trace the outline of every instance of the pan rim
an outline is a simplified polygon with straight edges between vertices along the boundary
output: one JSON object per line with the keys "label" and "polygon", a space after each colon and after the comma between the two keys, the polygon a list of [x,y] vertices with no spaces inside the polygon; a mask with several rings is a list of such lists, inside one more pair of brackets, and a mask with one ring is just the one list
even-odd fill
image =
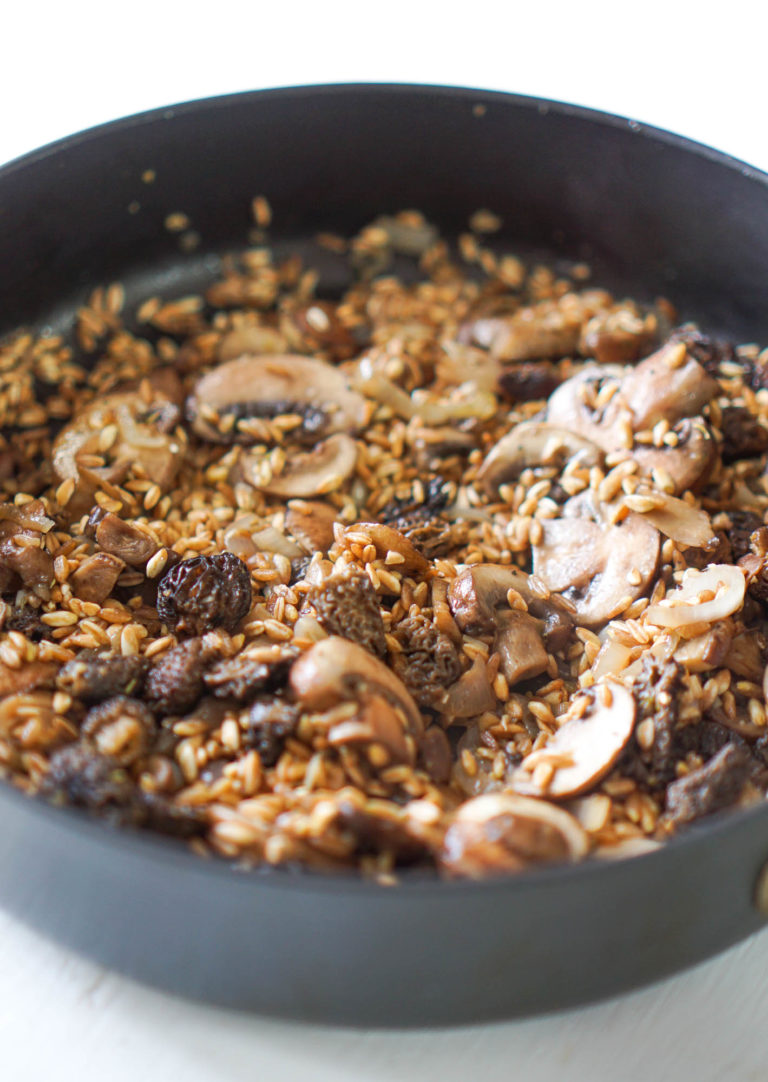
{"label": "pan rim", "polygon": [[[231,861],[202,858],[176,839],[139,830],[113,829],[79,809],[58,807],[28,796],[5,781],[0,787],[0,805],[14,806],[70,836],[78,836],[94,847],[103,846],[114,853],[116,845],[127,857],[157,866],[159,874],[169,874],[172,869],[240,884],[232,889],[268,889],[297,890],[326,894],[340,891],[401,897],[486,893],[524,892],[590,878],[603,883],[622,873],[628,860],[650,870],[651,864],[673,866],[677,852],[712,845],[753,824],[768,822],[768,800],[749,808],[723,812],[662,843],[657,849],[631,858],[549,866],[484,880],[423,879],[406,870],[392,886],[350,874],[330,874],[304,870],[295,872],[276,867],[258,871],[238,871]],[[120,132],[236,104],[255,104],[302,97],[373,96],[411,97],[423,95],[475,105],[511,107],[585,121],[596,126],[628,131],[640,138],[708,160],[768,189],[768,172],[697,140],[618,114],[548,98],[449,84],[379,82],[306,84],[250,90],[200,98],[130,114],[64,136],[0,165],[0,181],[76,148]]]}

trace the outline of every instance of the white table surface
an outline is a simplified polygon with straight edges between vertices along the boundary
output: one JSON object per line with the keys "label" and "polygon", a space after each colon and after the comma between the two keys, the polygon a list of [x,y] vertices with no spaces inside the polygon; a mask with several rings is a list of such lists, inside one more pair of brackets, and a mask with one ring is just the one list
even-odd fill
{"label": "white table surface", "polygon": [[[68,133],[131,112],[201,96],[257,87],[317,82],[388,81],[461,84],[541,95],[614,111],[700,139],[768,170],[764,19],[757,4],[720,5],[647,2],[640,6],[609,3],[487,4],[350,3],[230,4],[70,3],[4,6],[0,27],[0,162]],[[581,1080],[764,1080],[768,1074],[768,931],[679,977],[618,1000],[551,1018],[439,1032],[379,1033],[291,1025],[192,1005],[139,986],[61,950],[0,913],[0,1078],[9,1082],[97,1079],[200,1082],[255,1079],[375,1082],[481,1079]]]}

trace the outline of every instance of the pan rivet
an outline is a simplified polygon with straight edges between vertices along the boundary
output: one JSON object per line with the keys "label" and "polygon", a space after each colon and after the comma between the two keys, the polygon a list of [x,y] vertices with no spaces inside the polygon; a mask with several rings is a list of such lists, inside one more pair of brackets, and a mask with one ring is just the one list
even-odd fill
{"label": "pan rivet", "polygon": [[759,913],[768,919],[768,862],[761,870],[758,875],[755,886],[754,897],[754,904]]}

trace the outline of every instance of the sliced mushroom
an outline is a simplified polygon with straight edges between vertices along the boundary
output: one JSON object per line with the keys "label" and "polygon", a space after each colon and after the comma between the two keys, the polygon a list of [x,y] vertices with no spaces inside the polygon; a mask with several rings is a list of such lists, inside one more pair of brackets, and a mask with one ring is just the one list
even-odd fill
{"label": "sliced mushroom", "polygon": [[488,349],[494,357],[504,361],[524,361],[565,357],[576,353],[584,324],[592,317],[611,303],[611,296],[602,290],[593,290],[578,294],[568,294],[556,300],[545,300],[518,310],[512,314],[478,319],[467,329],[475,343]]}
{"label": "sliced mushroom", "polygon": [[547,588],[531,576],[513,566],[490,564],[478,564],[464,569],[451,583],[448,593],[448,602],[457,624],[462,631],[490,631],[498,628],[500,622],[498,610],[502,608],[511,612],[508,600],[509,590],[515,591],[526,604],[530,615],[543,622],[541,631],[550,650],[562,649],[572,630],[573,621],[569,607],[559,598],[551,597]]}
{"label": "sliced mushroom", "polygon": [[415,746],[407,741],[401,715],[383,695],[371,695],[362,702],[356,718],[339,722],[332,726],[328,733],[328,741],[331,746],[350,746],[378,744],[385,748],[394,762],[414,762]]}
{"label": "sliced mushroom", "polygon": [[0,574],[4,580],[3,590],[10,590],[14,575],[18,576],[23,584],[33,590],[42,598],[47,598],[49,589],[54,579],[54,565],[52,556],[44,546],[43,537],[39,530],[25,529],[8,520],[0,522]]}
{"label": "sliced mushroom", "polygon": [[322,501],[302,500],[293,500],[288,503],[285,518],[285,528],[298,542],[306,553],[327,552],[333,543],[334,537],[333,527],[339,516],[339,512],[331,505]]}
{"label": "sliced mushroom", "polygon": [[559,429],[563,429],[585,438],[606,452],[628,447],[631,442],[631,415],[620,393],[625,370],[616,366],[600,366],[588,365],[557,388],[549,398],[546,413],[546,422]]}
{"label": "sliced mushroom", "polygon": [[571,861],[578,861],[587,855],[589,848],[587,835],[574,817],[565,810],[545,801],[509,793],[494,793],[479,796],[466,802],[456,813],[445,835],[439,862],[442,869],[452,875],[477,879],[520,871],[532,864]]}
{"label": "sliced mushroom", "polygon": [[[609,773],[632,736],[635,720],[635,703],[632,694],[621,684],[607,681],[586,693],[587,704],[583,714],[584,698],[575,700],[572,715],[542,749],[529,754],[511,776],[511,786],[518,792],[533,796],[544,796],[559,800],[573,797],[588,791]],[[542,782],[537,776],[541,766],[549,767]]]}
{"label": "sliced mushroom", "polygon": [[711,564],[703,572],[691,567],[684,573],[680,586],[671,592],[661,601],[647,609],[645,615],[648,621],[658,626],[675,628],[698,623],[704,624],[722,620],[738,611],[743,606],[746,590],[746,581],[744,573],[740,567],[723,564]]}
{"label": "sliced mushroom", "polygon": [[636,362],[647,354],[655,342],[659,328],[659,319],[655,312],[643,312],[633,301],[624,301],[615,307],[594,316],[583,326],[578,347],[581,354],[587,357],[593,357],[601,364]]}
{"label": "sliced mushroom", "polygon": [[288,342],[284,335],[273,327],[258,325],[244,325],[235,328],[224,335],[218,344],[217,351],[218,360],[223,363],[234,360],[241,357],[245,354],[285,354],[288,348]]}
{"label": "sliced mushroom", "polygon": [[677,646],[674,656],[676,662],[682,665],[690,672],[705,672],[724,664],[729,653],[734,635],[732,621],[727,620],[716,624],[708,631],[691,639],[682,642]]}
{"label": "sliced mushroom", "polygon": [[668,341],[657,351],[628,372],[622,382],[621,397],[632,412],[634,431],[652,428],[658,421],[665,420],[671,425],[684,418],[697,416],[703,407],[719,392],[719,385],[687,351],[683,342]]}
{"label": "sliced mushroom", "polygon": [[481,657],[477,657],[470,668],[456,681],[447,690],[445,698],[433,707],[447,718],[464,718],[475,717],[496,708],[497,700],[487,673],[487,666]]}
{"label": "sliced mushroom", "polygon": [[632,458],[640,465],[640,472],[647,476],[663,473],[671,480],[676,494],[696,490],[707,480],[710,472],[717,459],[717,446],[707,425],[701,416],[680,421],[673,430],[678,440],[675,446],[636,445],[632,452]]}
{"label": "sliced mushroom", "polygon": [[342,701],[379,695],[401,710],[411,734],[420,734],[423,728],[422,718],[417,706],[404,685],[389,668],[361,646],[339,636],[331,636],[316,643],[293,664],[289,679],[290,688],[305,708],[312,710],[325,710]]}
{"label": "sliced mushroom", "polygon": [[109,597],[120,575],[126,566],[125,562],[120,558],[107,552],[97,552],[83,560],[69,577],[68,581],[76,597],[83,601],[101,604]]}
{"label": "sliced mushroom", "polygon": [[363,398],[350,388],[342,372],[328,363],[299,355],[284,354],[259,356],[246,355],[219,365],[199,380],[186,408],[194,431],[203,438],[215,442],[254,442],[254,435],[237,423],[250,418],[263,418],[294,413],[303,417],[305,430],[315,437],[341,432],[356,432],[366,424],[368,408]]}
{"label": "sliced mushroom", "polygon": [[543,644],[540,629],[540,623],[528,614],[517,610],[512,610],[502,615],[500,628],[494,639],[493,650],[500,658],[499,668],[510,686],[540,674],[546,670],[549,663],[548,653]]}
{"label": "sliced mushroom", "polygon": [[143,567],[154,554],[159,551],[160,545],[150,534],[134,523],[125,521],[111,512],[104,515],[96,525],[95,538],[97,545],[104,551],[135,567]]}
{"label": "sliced mushroom", "polygon": [[532,547],[534,574],[551,590],[562,594],[574,607],[578,622],[585,627],[600,626],[621,613],[648,588],[656,569],[660,548],[659,533],[641,514],[631,513],[620,524],[610,525],[594,512],[589,518],[590,505],[588,500],[576,496],[565,505],[563,518],[542,522],[542,541]]}
{"label": "sliced mushroom", "polygon": [[[671,426],[684,419],[693,419],[683,438],[694,441],[689,450],[695,453],[695,461],[686,464],[684,456],[667,456],[682,483],[686,470],[695,472],[699,478],[711,461],[705,426],[695,423],[702,408],[718,392],[719,386],[695,360],[688,356],[683,343],[670,341],[634,368],[589,365],[565,382],[549,398],[546,416],[548,422],[586,437],[607,452],[631,448],[633,433],[651,429],[658,421],[666,420]],[[650,448],[640,454],[651,454]]]}
{"label": "sliced mushroom", "polygon": [[376,549],[377,558],[384,560],[393,552],[401,559],[392,562],[393,568],[406,574],[425,576],[430,570],[430,563],[404,535],[392,527],[382,523],[368,522],[359,522],[348,528],[344,534],[365,534]]}
{"label": "sliced mushroom", "polygon": [[[172,409],[174,421],[179,416],[177,406],[168,395],[147,383],[152,393],[148,400],[140,391],[117,392],[95,400],[62,429],[54,442],[52,460],[54,471],[63,480],[71,478],[80,482],[75,494],[83,502],[92,500],[94,485],[86,483],[80,476],[81,469],[87,468],[89,477],[119,483],[135,465],[165,492],[173,483],[181,464],[185,449],[179,434],[168,432],[168,411]],[[90,456],[103,461],[104,465],[93,465]],[[111,442],[105,434],[114,434]],[[86,497],[84,490],[91,489]]]}
{"label": "sliced mushroom", "polygon": [[496,496],[501,485],[513,482],[527,468],[553,467],[560,471],[568,462],[577,459],[587,469],[601,464],[603,457],[601,448],[592,441],[565,428],[542,422],[523,422],[513,429],[497,443],[485,459],[477,475],[477,483],[492,497]]}
{"label": "sliced mushroom", "polygon": [[337,433],[316,445],[312,451],[293,455],[278,473],[272,471],[263,454],[243,453],[237,468],[239,476],[254,487],[271,495],[284,498],[309,497],[325,494],[340,488],[354,472],[357,463],[358,451],[356,441],[344,433]]}

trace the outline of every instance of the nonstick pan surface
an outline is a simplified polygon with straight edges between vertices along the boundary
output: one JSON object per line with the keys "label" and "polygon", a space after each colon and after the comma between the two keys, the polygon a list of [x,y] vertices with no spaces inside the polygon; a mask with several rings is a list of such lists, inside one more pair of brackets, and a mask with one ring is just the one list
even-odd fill
{"label": "nonstick pan surface", "polygon": [[[222,254],[246,246],[251,200],[265,193],[274,211],[272,234],[278,251],[300,251],[316,264],[321,257],[313,239],[320,229],[350,234],[381,212],[418,207],[450,237],[462,231],[471,212],[488,206],[503,218],[502,247],[555,260],[589,259],[597,283],[641,299],[669,296],[684,317],[740,340],[768,341],[768,191],[764,175],[717,152],[626,120],[556,103],[472,90],[399,86],[330,86],[269,91],[205,100],[122,120],[46,147],[0,170],[0,335],[21,324],[70,332],[75,310],[95,285],[120,279],[126,286],[129,305],[158,292],[169,297],[195,291],[215,274]],[[720,951],[760,927],[755,888],[768,853],[768,805],[711,820],[648,855],[619,862],[550,869],[485,883],[443,882],[408,876],[397,887],[276,870],[251,874],[198,858],[168,839],[110,830],[74,811],[54,809],[0,786],[0,901],[23,920],[67,945],[141,980],[204,1001],[303,1019],[370,1025],[456,1024],[547,1011],[613,994],[660,977]],[[185,213],[201,241],[192,252],[163,226],[168,214]],[[345,264],[325,253],[319,291],[332,295],[346,284]]]}

